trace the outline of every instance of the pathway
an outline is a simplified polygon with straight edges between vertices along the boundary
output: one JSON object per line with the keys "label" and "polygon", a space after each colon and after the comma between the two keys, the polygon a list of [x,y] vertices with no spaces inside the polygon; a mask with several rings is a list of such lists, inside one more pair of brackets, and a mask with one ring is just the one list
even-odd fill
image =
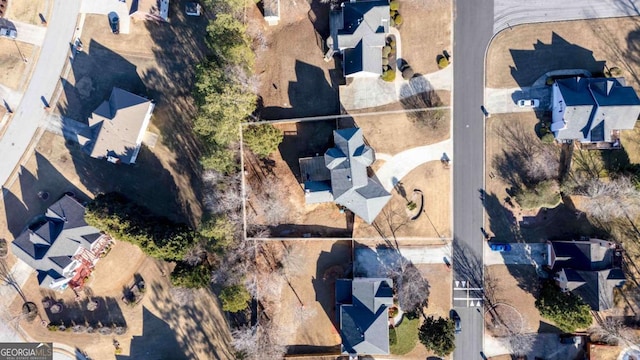
{"label": "pathway", "polygon": [[430,161],[440,160],[445,153],[452,161],[453,157],[453,147],[451,139],[449,139],[435,144],[417,147],[400,152],[389,159],[376,171],[376,176],[378,180],[387,191],[391,191],[396,184],[410,172],[417,167]]}

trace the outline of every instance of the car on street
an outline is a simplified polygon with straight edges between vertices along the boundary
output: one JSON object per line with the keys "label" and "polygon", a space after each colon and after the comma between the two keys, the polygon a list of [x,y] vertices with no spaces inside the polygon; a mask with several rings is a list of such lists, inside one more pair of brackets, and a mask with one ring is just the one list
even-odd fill
{"label": "car on street", "polygon": [[499,252],[506,252],[511,251],[511,246],[510,244],[498,243],[492,243],[494,244],[490,244],[490,248],[492,251]]}
{"label": "car on street", "polygon": [[114,12],[112,12],[108,15],[110,27],[113,34],[119,34],[119,19],[118,15]]}
{"label": "car on street", "polygon": [[455,333],[457,334],[461,333],[461,322],[460,318],[458,314],[455,310],[451,310],[450,313],[450,317],[453,321],[455,326]]}
{"label": "car on street", "polygon": [[532,108],[536,108],[538,107],[540,102],[539,101],[538,99],[522,99],[517,101],[517,103],[519,107],[524,108],[530,107]]}
{"label": "car on street", "polygon": [[0,30],[0,36],[6,37],[12,39],[16,39],[17,35],[17,33],[15,29],[11,29],[3,27],[1,27]]}

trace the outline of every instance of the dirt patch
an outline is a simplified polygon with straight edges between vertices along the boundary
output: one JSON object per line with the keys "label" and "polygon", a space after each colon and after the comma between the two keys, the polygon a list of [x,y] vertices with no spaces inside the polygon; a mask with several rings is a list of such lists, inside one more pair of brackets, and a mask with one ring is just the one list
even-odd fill
{"label": "dirt patch", "polygon": [[[89,293],[104,307],[109,309],[108,318],[121,318],[126,323],[127,331],[125,335],[107,335],[66,332],[52,332],[42,325],[41,320],[46,323],[50,320],[41,300],[46,296],[53,298],[66,305],[57,317],[68,317],[93,319],[93,315],[81,314],[72,291],[52,292],[39,288],[35,276],[31,276],[23,288],[26,297],[37,304],[41,317],[32,323],[21,321],[21,325],[31,337],[44,341],[60,342],[76,346],[93,358],[114,359],[114,338],[118,341],[123,350],[122,355],[134,358],[205,358],[214,354],[221,359],[232,359],[233,355],[229,346],[230,338],[224,316],[220,310],[216,297],[209,290],[198,290],[184,303],[180,303],[183,298],[171,293],[167,275],[172,269],[166,264],[145,256],[138,248],[126,243],[118,242],[104,259],[99,261],[89,281],[85,293]],[[145,281],[147,289],[141,302],[134,306],[126,305],[122,302],[123,288],[133,282],[134,273]],[[17,297],[11,308],[11,313],[16,315],[23,302]],[[203,320],[194,322],[194,317]]]}
{"label": "dirt patch", "polygon": [[438,67],[436,57],[442,54],[443,50],[452,51],[451,40],[451,10],[452,2],[443,0],[429,1],[414,0],[401,2],[399,12],[404,20],[399,29],[402,42],[402,55],[416,73],[425,74],[437,71]]}
{"label": "dirt patch", "polygon": [[[519,265],[494,265],[488,267],[485,276],[493,284],[491,295],[494,299],[494,303],[503,303],[516,309],[523,319],[523,328],[525,333],[534,332],[548,332],[555,327],[549,324],[540,316],[539,312],[535,306],[535,296],[529,286],[525,287],[523,284],[529,283],[529,285],[538,283],[538,278],[535,270],[533,266]],[[488,331],[492,331],[489,326]]]}
{"label": "dirt patch", "polygon": [[[356,217],[353,234],[354,238],[386,238],[390,239],[410,237],[415,238],[451,238],[451,169],[446,168],[439,162],[431,162],[419,166],[411,171],[392,192],[392,197],[389,203],[385,206],[372,225],[368,224]],[[408,202],[414,189],[422,190],[424,197],[424,207],[420,216],[414,220],[410,220],[410,212],[406,210]]]}
{"label": "dirt patch", "polygon": [[52,2],[48,0],[41,0],[19,1],[10,1],[4,17],[8,19],[27,23],[37,25],[42,25],[39,14],[43,14],[44,18],[48,18],[52,8]]}
{"label": "dirt patch", "polygon": [[35,48],[33,45],[11,40],[0,36],[0,83],[14,90],[21,90],[26,87],[27,82],[24,78],[24,73],[30,69],[30,63],[23,61],[34,58]]}
{"label": "dirt patch", "polygon": [[328,22],[329,4],[316,1],[310,3],[291,0],[280,1],[282,18],[279,25],[271,27],[266,26],[262,15],[256,6],[249,6],[247,13],[250,25],[249,32],[255,40],[254,44],[257,56],[255,69],[258,76],[259,116],[265,119],[276,119],[335,114],[339,113],[338,86],[341,75],[341,68],[336,66],[334,60],[324,62],[324,40],[328,33]]}
{"label": "dirt patch", "polygon": [[605,63],[607,67],[619,67],[629,86],[639,89],[640,58],[637,52],[637,41],[640,35],[638,18],[613,18],[607,19],[560,22],[516,26],[511,30],[504,30],[495,37],[489,49],[487,59],[487,86],[492,88],[529,86],[547,71],[566,69],[586,69],[595,74],[603,72]]}
{"label": "dirt patch", "polygon": [[282,343],[289,345],[289,354],[303,354],[334,353],[339,352],[340,337],[339,327],[336,323],[335,302],[335,280],[339,278],[345,278],[351,270],[351,241],[291,241],[286,243],[291,252],[296,252],[298,257],[304,260],[295,267],[295,271],[290,271],[282,287],[277,307],[272,318],[276,326],[285,329],[281,334]]}
{"label": "dirt patch", "polygon": [[621,132],[621,142],[625,151],[629,158],[629,162],[632,164],[640,164],[640,123],[636,122],[636,124],[633,130],[626,130]]}

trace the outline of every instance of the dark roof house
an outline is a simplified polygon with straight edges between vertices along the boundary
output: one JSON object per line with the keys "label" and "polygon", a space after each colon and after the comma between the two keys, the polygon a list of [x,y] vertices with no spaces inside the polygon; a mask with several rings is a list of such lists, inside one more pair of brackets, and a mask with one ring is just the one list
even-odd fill
{"label": "dark roof house", "polygon": [[339,10],[330,12],[330,36],[327,42],[330,52],[343,53],[343,72],[346,77],[367,76],[379,76],[382,72],[382,49],[385,45],[386,37],[389,32],[390,12],[388,0],[366,0],[362,1],[347,1],[342,3]]}
{"label": "dark roof house", "polygon": [[41,287],[56,289],[64,289],[84,265],[91,267],[96,263],[102,250],[112,241],[107,235],[103,234],[97,229],[87,224],[84,219],[85,209],[81,204],[72,197],[66,195],[48,208],[44,216],[44,221],[39,223],[32,229],[28,229],[21,233],[12,243],[12,252],[20,259],[36,270],[39,283]]}
{"label": "dark roof house", "polygon": [[[375,154],[373,149],[365,144],[361,129],[357,128],[350,128],[333,131],[335,147],[328,149],[322,157],[300,159],[301,170],[303,177],[306,203],[316,203],[332,201],[347,208],[364,220],[368,223],[372,223],[376,217],[392,196],[379,183],[367,175],[367,169],[375,160]],[[321,164],[322,158],[324,162],[324,168]]]}
{"label": "dark roof house", "polygon": [[548,264],[556,273],[555,280],[563,291],[569,291],[581,297],[595,311],[607,310],[613,306],[613,288],[622,286],[626,280],[621,268],[621,251],[615,243],[597,239],[576,241],[556,241],[548,242]]}
{"label": "dark roof house", "polygon": [[556,80],[553,86],[552,101],[552,119],[551,130],[557,140],[563,142],[575,140],[585,144],[596,143],[612,143],[619,147],[619,131],[633,129],[640,114],[640,100],[632,87],[626,86],[623,78],[593,78],[575,77]]}
{"label": "dark roof house", "polygon": [[336,299],[338,311],[338,320],[342,342],[342,353],[353,355],[384,355],[389,354],[389,330],[388,309],[393,303],[393,284],[391,279],[385,278],[356,278],[352,280],[342,279],[336,280]]}
{"label": "dark roof house", "polygon": [[150,121],[155,104],[152,101],[119,88],[113,88],[109,100],[103,102],[93,113],[89,120],[90,134],[83,148],[93,158],[106,158],[109,162],[131,164],[135,163],[140,150],[143,138]]}

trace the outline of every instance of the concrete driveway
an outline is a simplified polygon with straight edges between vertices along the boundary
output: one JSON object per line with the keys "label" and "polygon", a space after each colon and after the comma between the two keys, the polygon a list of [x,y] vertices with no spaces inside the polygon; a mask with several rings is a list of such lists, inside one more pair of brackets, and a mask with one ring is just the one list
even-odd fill
{"label": "concrete driveway", "polygon": [[415,168],[430,161],[439,161],[446,152],[449,159],[453,160],[453,145],[451,139],[449,139],[435,144],[417,147],[403,151],[393,156],[382,165],[376,173],[376,177],[382,185],[387,191],[391,191],[396,184],[410,172]]}
{"label": "concrete driveway", "polygon": [[[532,359],[539,357],[548,360],[560,360],[575,359],[579,354],[581,345],[571,344],[562,344],[559,340],[558,334],[549,334],[551,333],[537,334],[527,334],[530,339],[530,350],[526,352],[527,358]],[[485,348],[484,352],[487,357],[509,354],[511,353],[508,341],[504,338],[496,338],[486,334],[485,339]]]}
{"label": "concrete driveway", "polygon": [[[548,110],[551,102],[551,87],[544,86],[542,87],[535,87],[513,88],[500,89],[488,88],[485,89],[485,107],[490,114],[503,113],[524,112],[528,112],[536,110]],[[517,101],[522,99],[537,99],[541,102],[537,109],[529,108],[522,108],[517,105]]]}
{"label": "concrete driveway", "polygon": [[44,41],[47,29],[48,28],[40,26],[13,21],[12,22],[16,29],[17,35],[16,40],[26,43],[32,44],[38,46],[42,46]]}
{"label": "concrete driveway", "polygon": [[[116,12],[120,20],[120,34],[129,34],[131,21],[129,14],[129,8],[127,4],[118,0],[82,0],[80,10],[81,13],[107,15],[111,12]],[[109,25],[108,18],[104,18],[105,29],[109,29]]]}
{"label": "concrete driveway", "polygon": [[511,243],[511,251],[507,252],[500,252],[490,251],[489,243],[485,241],[484,256],[484,262],[486,266],[493,265],[528,265],[541,266],[545,264],[547,260],[547,243],[533,243],[529,244],[521,243]]}

